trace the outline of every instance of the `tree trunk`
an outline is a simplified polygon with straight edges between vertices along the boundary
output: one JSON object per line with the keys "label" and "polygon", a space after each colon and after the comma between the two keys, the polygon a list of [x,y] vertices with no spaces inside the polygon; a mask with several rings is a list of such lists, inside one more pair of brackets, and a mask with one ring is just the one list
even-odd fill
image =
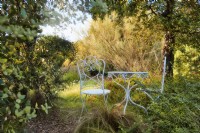
{"label": "tree trunk", "polygon": [[174,49],[175,37],[173,33],[169,31],[167,31],[165,35],[165,42],[164,46],[163,51],[164,56],[166,56],[166,76],[169,77],[173,77],[173,73],[174,57]]}
{"label": "tree trunk", "polygon": [[164,56],[166,56],[166,76],[169,77],[173,77],[173,73],[174,57],[174,51],[175,37],[172,31],[173,27],[172,25],[172,21],[170,20],[172,20],[171,15],[173,14],[173,10],[175,6],[175,0],[167,0],[166,2],[167,6],[166,4],[166,10],[161,14],[164,19],[165,17],[166,21],[164,22],[165,32],[166,30],[165,37],[165,41],[163,51]]}

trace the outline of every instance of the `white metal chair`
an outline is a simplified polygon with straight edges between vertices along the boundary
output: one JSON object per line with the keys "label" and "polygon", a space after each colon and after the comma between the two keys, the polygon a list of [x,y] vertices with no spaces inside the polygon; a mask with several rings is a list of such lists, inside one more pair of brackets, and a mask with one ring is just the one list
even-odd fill
{"label": "white metal chair", "polygon": [[100,59],[98,59],[94,56],[89,56],[82,60],[78,61],[77,64],[78,71],[80,78],[80,94],[82,102],[82,113],[85,107],[86,108],[85,102],[86,100],[87,95],[103,95],[105,103],[107,102],[107,98],[109,93],[110,93],[110,90],[105,89],[104,86],[104,76],[105,66],[106,64],[104,60]]}
{"label": "white metal chair", "polygon": [[[137,88],[137,90],[144,92],[147,96],[153,100],[154,100],[156,99],[152,97],[151,94],[152,93],[158,93],[162,94],[164,91],[164,83],[166,71],[166,57],[164,57],[163,65],[162,76],[161,84],[161,88],[157,89],[157,90],[149,88],[144,87],[142,88]],[[139,85],[144,86],[142,84]],[[160,96],[156,97],[159,98],[159,97]]]}

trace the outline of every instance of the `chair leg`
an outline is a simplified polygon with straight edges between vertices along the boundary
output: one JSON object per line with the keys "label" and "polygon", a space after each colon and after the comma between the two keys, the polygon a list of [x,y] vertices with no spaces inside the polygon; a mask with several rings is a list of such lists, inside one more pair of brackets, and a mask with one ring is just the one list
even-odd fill
{"label": "chair leg", "polygon": [[107,104],[108,94],[106,95],[104,95],[104,101],[106,108],[107,106]]}
{"label": "chair leg", "polygon": [[82,115],[82,114],[85,108],[86,112],[87,110],[86,105],[86,101],[87,95],[85,95],[84,99],[82,95],[81,97],[82,105],[81,117]]}
{"label": "chair leg", "polygon": [[108,95],[104,95],[104,102],[107,103],[107,101]]}

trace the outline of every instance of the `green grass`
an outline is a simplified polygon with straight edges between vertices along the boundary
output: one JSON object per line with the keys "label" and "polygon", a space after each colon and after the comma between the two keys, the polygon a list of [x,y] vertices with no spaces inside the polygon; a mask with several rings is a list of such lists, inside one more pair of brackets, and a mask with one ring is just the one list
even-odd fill
{"label": "green grass", "polygon": [[68,88],[63,90],[64,91],[60,91],[58,94],[58,97],[54,102],[55,105],[61,108],[70,108],[72,109],[81,108],[82,105],[80,97],[80,93],[79,84],[71,84]]}
{"label": "green grass", "polygon": [[88,111],[84,113],[80,118],[80,116],[82,105],[80,95],[79,83],[73,84],[63,91],[59,92],[58,97],[55,101],[55,105],[61,109],[61,116],[68,122],[69,117],[73,116],[73,119],[80,120],[79,122],[75,123],[74,130],[77,132],[113,132],[142,132],[180,132],[184,131],[195,132],[200,129],[199,124],[200,123],[198,115],[200,112],[198,107],[199,103],[199,80],[192,81],[188,80],[183,80],[180,78],[178,79],[174,79],[174,81],[166,81],[165,89],[165,93],[156,101],[152,102],[147,99],[142,95],[138,94],[135,95],[135,99],[145,105],[149,107],[148,114],[138,107],[128,104],[126,112],[126,116],[122,114],[123,110],[123,106],[114,106],[117,102],[123,99],[124,95],[118,95],[121,96],[118,100],[114,99],[116,94],[121,94],[115,91],[119,91],[123,92],[124,90],[110,84],[109,84],[107,89],[111,89],[112,93],[109,94],[107,108],[105,107],[103,97],[99,96],[94,96],[88,97],[86,103]]}
{"label": "green grass", "polygon": [[[80,96],[80,87],[79,83],[75,83],[73,84],[72,84],[68,87],[62,91],[61,90],[58,94],[58,97],[55,101],[55,105],[60,107],[61,108],[81,109],[82,105],[82,102]],[[114,106],[123,100],[125,94],[123,89],[122,88],[118,88],[118,93],[122,93],[121,98],[117,97],[118,100],[114,100],[113,102],[113,98],[114,98],[116,94],[114,91],[117,91],[115,90],[114,89],[112,93],[109,94],[108,99],[107,105],[107,109],[112,110],[114,107],[115,111],[122,113],[123,109],[123,106]],[[91,109],[97,107],[101,107],[105,106],[104,100],[103,96],[88,96],[86,100],[86,105],[88,109]],[[133,106],[133,105],[129,103],[127,107],[127,112],[132,111],[139,111],[143,112],[143,110],[142,110],[136,106]]]}

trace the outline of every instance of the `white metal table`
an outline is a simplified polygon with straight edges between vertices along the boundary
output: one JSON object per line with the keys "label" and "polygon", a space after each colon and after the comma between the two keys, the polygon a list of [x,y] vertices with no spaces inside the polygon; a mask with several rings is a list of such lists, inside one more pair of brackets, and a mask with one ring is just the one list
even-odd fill
{"label": "white metal table", "polygon": [[[130,94],[131,90],[137,86],[137,84],[132,85],[130,84],[131,80],[131,78],[135,77],[142,78],[142,79],[148,76],[148,72],[134,72],[118,71],[111,71],[109,72],[108,73],[108,77],[112,78],[113,81],[117,84],[124,89],[125,93],[125,97],[123,101],[121,103],[122,105],[125,101],[125,104],[123,112],[125,114],[126,109],[128,102],[132,103],[132,104],[137,106],[145,110],[146,113],[147,111],[147,109],[143,106],[136,103],[132,100]],[[119,83],[116,79],[121,77],[124,81],[123,83]]]}

